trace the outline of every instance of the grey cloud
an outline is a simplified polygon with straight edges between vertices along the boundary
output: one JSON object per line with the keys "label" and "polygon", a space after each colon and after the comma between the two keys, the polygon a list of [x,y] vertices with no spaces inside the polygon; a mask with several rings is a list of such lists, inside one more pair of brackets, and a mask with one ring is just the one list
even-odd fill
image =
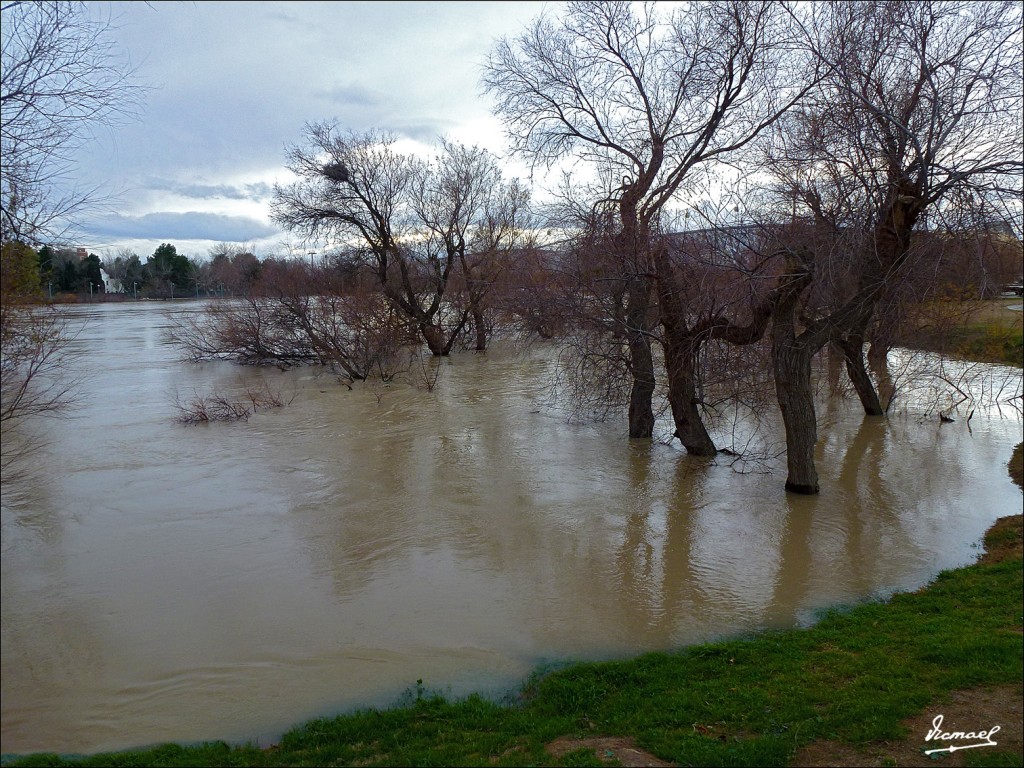
{"label": "grey cloud", "polygon": [[384,94],[358,85],[339,86],[328,89],[314,91],[312,95],[316,97],[347,106],[366,107],[377,107],[385,104],[387,100]]}
{"label": "grey cloud", "polygon": [[265,14],[265,18],[270,21],[276,21],[302,28],[311,28],[315,26],[304,22],[299,16],[277,9],[275,9]]}
{"label": "grey cloud", "polygon": [[147,182],[150,188],[174,193],[186,197],[201,199],[216,199],[249,200],[257,201],[267,199],[272,193],[272,185],[262,182],[240,185],[218,184],[183,183],[162,179],[152,179]]}
{"label": "grey cloud", "polygon": [[159,212],[136,217],[115,214],[93,221],[88,229],[103,237],[170,240],[175,239],[184,239],[244,242],[272,236],[280,231],[269,225],[248,217],[196,212],[179,213]]}

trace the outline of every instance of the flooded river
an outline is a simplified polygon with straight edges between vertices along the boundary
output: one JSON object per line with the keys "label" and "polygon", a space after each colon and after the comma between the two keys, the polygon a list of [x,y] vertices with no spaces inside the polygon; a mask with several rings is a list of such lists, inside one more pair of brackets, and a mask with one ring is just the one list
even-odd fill
{"label": "flooded river", "polygon": [[[2,512],[2,752],[89,752],[171,741],[258,739],[267,745],[298,720],[367,705],[388,705],[421,679],[425,687],[457,694],[512,691],[537,664],[627,655],[753,630],[812,622],[821,609],[917,586],[978,556],[980,536],[996,517],[1021,511],[1021,494],[1004,467],[1022,432],[1018,409],[1010,408],[943,425],[907,411],[886,421],[863,419],[853,399],[827,410],[820,447],[821,496],[796,497],[783,493],[784,471],[739,473],[726,462],[692,462],[677,446],[626,441],[622,423],[574,424],[548,395],[554,357],[547,348],[459,355],[442,362],[437,388],[359,384],[350,391],[310,369],[279,370],[181,362],[165,337],[169,313],[196,311],[197,304],[94,304],[67,310],[86,323],[77,340],[82,398],[70,418],[45,422],[47,441],[18,480],[4,481]],[[217,390],[237,392],[262,379],[293,402],[241,422],[188,426],[175,423],[174,399]]]}

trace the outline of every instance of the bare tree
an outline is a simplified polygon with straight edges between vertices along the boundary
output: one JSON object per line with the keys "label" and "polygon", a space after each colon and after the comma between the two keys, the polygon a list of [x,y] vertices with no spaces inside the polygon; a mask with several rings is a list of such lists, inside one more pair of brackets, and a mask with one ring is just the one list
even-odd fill
{"label": "bare tree", "polygon": [[486,150],[442,140],[439,154],[430,166],[423,167],[412,185],[411,207],[423,232],[427,248],[435,248],[439,254],[434,262],[456,267],[447,279],[445,300],[457,314],[468,313],[467,324],[472,326],[474,347],[478,351],[485,351],[492,326],[486,317],[494,283],[507,267],[514,250],[528,244],[531,220],[529,191],[516,180],[505,183],[495,158]]}
{"label": "bare tree", "polygon": [[110,20],[95,19],[85,3],[12,1],[0,6],[2,50],[0,72],[0,151],[0,234],[4,240],[17,239],[27,242],[54,240],[71,224],[72,215],[94,200],[96,189],[81,189],[70,185],[69,174],[74,151],[93,136],[97,125],[108,124],[132,113],[140,89],[132,83],[132,69],[110,38]]}
{"label": "bare tree", "polygon": [[878,302],[908,268],[919,231],[934,229],[945,207],[952,206],[962,190],[1020,195],[1022,86],[1021,9],[1018,3],[902,2],[839,2],[816,5],[808,35],[815,58],[828,73],[811,100],[779,126],[768,161],[801,212],[814,220],[814,233],[788,253],[788,292],[774,316],[773,353],[776,387],[786,427],[788,454],[787,490],[815,494],[819,487],[813,456],[816,428],[811,382],[810,358],[830,340],[841,344],[852,380],[868,413],[883,412],[862,358],[865,338]]}
{"label": "bare tree", "polygon": [[[288,187],[275,187],[274,218],[281,224],[311,240],[321,239],[348,246],[360,266],[368,268],[383,295],[417,327],[432,354],[447,355],[474,315],[482,323],[489,268],[484,269],[484,251],[492,263],[498,252],[509,252],[519,234],[516,217],[521,216],[526,200],[525,191],[516,185],[505,186],[495,159],[480,149],[444,141],[435,157],[428,161],[395,152],[396,137],[379,133],[341,134],[334,124],[322,123],[307,127],[308,146],[291,148],[288,167],[301,179]],[[467,290],[465,303],[455,303],[457,277]]]}
{"label": "bare tree", "polygon": [[[696,168],[744,148],[803,93],[794,71],[792,17],[782,4],[765,2],[706,2],[685,4],[666,18],[649,5],[639,10],[627,2],[589,3],[571,3],[561,18],[540,17],[518,38],[500,41],[489,58],[483,84],[496,98],[496,113],[505,120],[513,149],[545,168],[568,158],[583,160],[604,179],[603,192],[591,198],[593,206],[614,212],[614,229],[600,242],[622,288],[621,334],[628,350],[625,360],[632,379],[629,403],[629,436],[650,438],[654,424],[655,369],[651,343],[655,303],[673,295],[666,263],[651,246],[662,212]],[[677,433],[689,453],[714,455],[715,447],[702,423],[692,381],[696,343],[684,306],[674,306],[671,315],[661,308],[670,396]]]}

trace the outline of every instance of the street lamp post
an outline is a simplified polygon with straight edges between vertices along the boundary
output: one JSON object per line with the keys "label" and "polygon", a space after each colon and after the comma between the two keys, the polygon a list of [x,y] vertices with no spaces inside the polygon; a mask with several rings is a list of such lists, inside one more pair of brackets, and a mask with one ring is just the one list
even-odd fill
{"label": "street lamp post", "polygon": [[133,281],[133,299],[137,301],[137,282]]}

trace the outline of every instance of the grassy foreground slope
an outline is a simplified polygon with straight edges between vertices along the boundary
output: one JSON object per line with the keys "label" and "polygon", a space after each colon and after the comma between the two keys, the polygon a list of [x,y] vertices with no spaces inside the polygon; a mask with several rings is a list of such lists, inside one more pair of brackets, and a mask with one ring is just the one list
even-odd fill
{"label": "grassy foreground slope", "polygon": [[[812,628],[766,633],[620,661],[576,665],[530,680],[514,704],[500,705],[475,696],[457,702],[419,693],[409,703],[386,710],[370,710],[307,722],[284,735],[279,745],[268,749],[213,743],[191,746],[166,745],[146,750],[73,758],[43,753],[6,762],[11,765],[205,766],[210,765],[556,765],[655,764],[738,766],[787,765],[806,746],[823,743],[854,746],[901,739],[927,749],[923,733],[908,733],[902,721],[947,698],[951,692],[999,686],[1016,702],[1024,673],[1022,524],[1020,515],[1002,519],[986,536],[986,554],[978,564],[943,573],[922,590],[828,615]],[[1022,765],[1020,740],[1004,739],[1001,746],[956,754],[956,764]]]}

